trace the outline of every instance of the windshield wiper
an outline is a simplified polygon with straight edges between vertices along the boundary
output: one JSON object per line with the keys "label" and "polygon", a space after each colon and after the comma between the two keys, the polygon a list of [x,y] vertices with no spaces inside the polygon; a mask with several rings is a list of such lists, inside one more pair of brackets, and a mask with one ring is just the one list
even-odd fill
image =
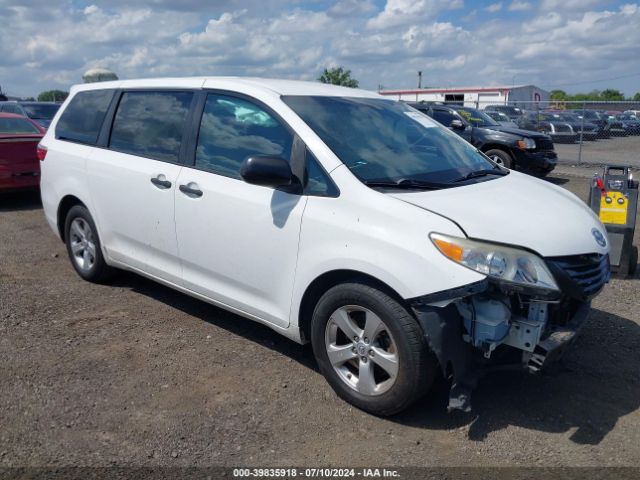
{"label": "windshield wiper", "polygon": [[404,178],[396,181],[385,181],[367,180],[363,181],[364,184],[371,187],[382,187],[404,189],[434,190],[453,187],[448,183],[443,183],[415,180]]}
{"label": "windshield wiper", "polygon": [[460,182],[472,179],[489,175],[493,175],[504,176],[510,172],[508,170],[496,169],[482,169],[480,170],[476,170],[456,179],[452,180],[452,182]]}

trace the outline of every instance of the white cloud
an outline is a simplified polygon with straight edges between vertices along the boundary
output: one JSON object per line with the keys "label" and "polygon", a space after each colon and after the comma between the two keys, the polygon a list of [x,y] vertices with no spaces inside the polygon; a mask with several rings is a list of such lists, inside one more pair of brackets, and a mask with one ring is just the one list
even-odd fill
{"label": "white cloud", "polygon": [[513,0],[509,6],[508,9],[510,11],[527,11],[531,9],[532,7],[530,3],[525,1]]}
{"label": "white cloud", "polygon": [[[424,84],[434,86],[510,83],[515,75],[517,82],[548,86],[637,73],[637,47],[640,43],[640,29],[630,27],[640,24],[640,10],[635,2],[610,11],[595,5],[587,11],[559,9],[530,9],[525,20],[505,20],[500,12],[519,2],[500,2],[502,10],[488,11],[478,8],[472,22],[448,11],[453,4],[445,0],[389,0],[380,8],[371,1],[339,0],[321,9],[317,0],[309,4],[299,0],[293,6],[283,0],[216,2],[216,7],[203,7],[197,0],[185,0],[179,10],[168,0],[142,0],[136,3],[120,0],[65,3],[62,8],[45,0],[26,0],[18,6],[0,1],[0,15],[5,23],[0,31],[0,83],[7,92],[29,96],[50,88],[69,88],[89,66],[106,66],[116,71],[121,78],[185,75],[252,75],[287,78],[315,79],[324,67],[341,65],[350,69],[364,88],[376,89],[379,84],[396,88],[416,86],[416,70],[423,70]],[[583,88],[621,88],[631,95],[638,90],[636,77],[623,81]]]}
{"label": "white cloud", "polygon": [[489,5],[484,9],[488,12],[493,13],[500,11],[502,8],[502,2],[498,2]]}
{"label": "white cloud", "polygon": [[373,29],[385,29],[403,26],[417,22],[421,20],[425,21],[436,18],[437,15],[444,10],[461,8],[464,3],[460,0],[387,0],[384,9],[376,16],[368,21],[367,26]]}

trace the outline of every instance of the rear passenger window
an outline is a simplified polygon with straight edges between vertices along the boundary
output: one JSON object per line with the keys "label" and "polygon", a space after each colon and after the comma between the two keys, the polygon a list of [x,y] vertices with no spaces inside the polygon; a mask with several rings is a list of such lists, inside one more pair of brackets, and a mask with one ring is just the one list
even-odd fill
{"label": "rear passenger window", "polygon": [[64,140],[68,140],[91,145],[95,144],[102,126],[106,112],[112,99],[114,92],[113,90],[91,90],[77,93],[70,102],[63,112],[56,126],[56,138]]}
{"label": "rear passenger window", "polygon": [[178,162],[185,123],[193,95],[193,92],[125,92],[121,99],[114,120],[110,140],[109,147],[120,152],[171,162]]}
{"label": "rear passenger window", "polygon": [[250,156],[258,155],[279,156],[289,161],[293,140],[292,134],[272,115],[256,104],[236,97],[213,94],[209,94],[207,99],[202,118],[196,152],[195,167],[233,178],[240,178],[240,168],[243,161]]}

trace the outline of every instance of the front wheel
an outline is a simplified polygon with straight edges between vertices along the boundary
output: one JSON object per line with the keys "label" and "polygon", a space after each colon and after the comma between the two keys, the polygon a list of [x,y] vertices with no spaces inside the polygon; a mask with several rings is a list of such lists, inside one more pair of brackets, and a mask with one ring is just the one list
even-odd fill
{"label": "front wheel", "polygon": [[497,164],[506,168],[512,168],[512,164],[513,162],[510,154],[502,150],[497,149],[493,149],[486,152],[485,153],[489,158]]}
{"label": "front wheel", "polygon": [[346,283],[331,288],[321,298],[315,308],[312,320],[311,337],[314,353],[320,369],[330,385],[341,398],[361,409],[377,415],[392,415],[406,408],[427,392],[435,377],[437,362],[428,347],[422,331],[414,317],[397,301],[385,293],[373,287],[357,283]]}

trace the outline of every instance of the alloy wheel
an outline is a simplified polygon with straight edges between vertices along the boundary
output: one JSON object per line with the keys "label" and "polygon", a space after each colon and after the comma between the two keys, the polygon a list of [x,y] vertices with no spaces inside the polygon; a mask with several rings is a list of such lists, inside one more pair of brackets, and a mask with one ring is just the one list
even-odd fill
{"label": "alloy wheel", "polygon": [[370,310],[360,306],[348,305],[339,308],[333,312],[327,324],[325,334],[325,348],[330,362],[340,379],[351,388],[363,395],[371,396],[380,395],[388,391],[393,385],[397,377],[399,369],[398,349],[390,331],[380,317]]}
{"label": "alloy wheel", "polygon": [[71,222],[69,233],[70,235],[70,246],[73,259],[79,269],[86,271],[90,270],[94,265],[96,261],[96,245],[94,241],[92,229],[85,219],[78,217]]}

